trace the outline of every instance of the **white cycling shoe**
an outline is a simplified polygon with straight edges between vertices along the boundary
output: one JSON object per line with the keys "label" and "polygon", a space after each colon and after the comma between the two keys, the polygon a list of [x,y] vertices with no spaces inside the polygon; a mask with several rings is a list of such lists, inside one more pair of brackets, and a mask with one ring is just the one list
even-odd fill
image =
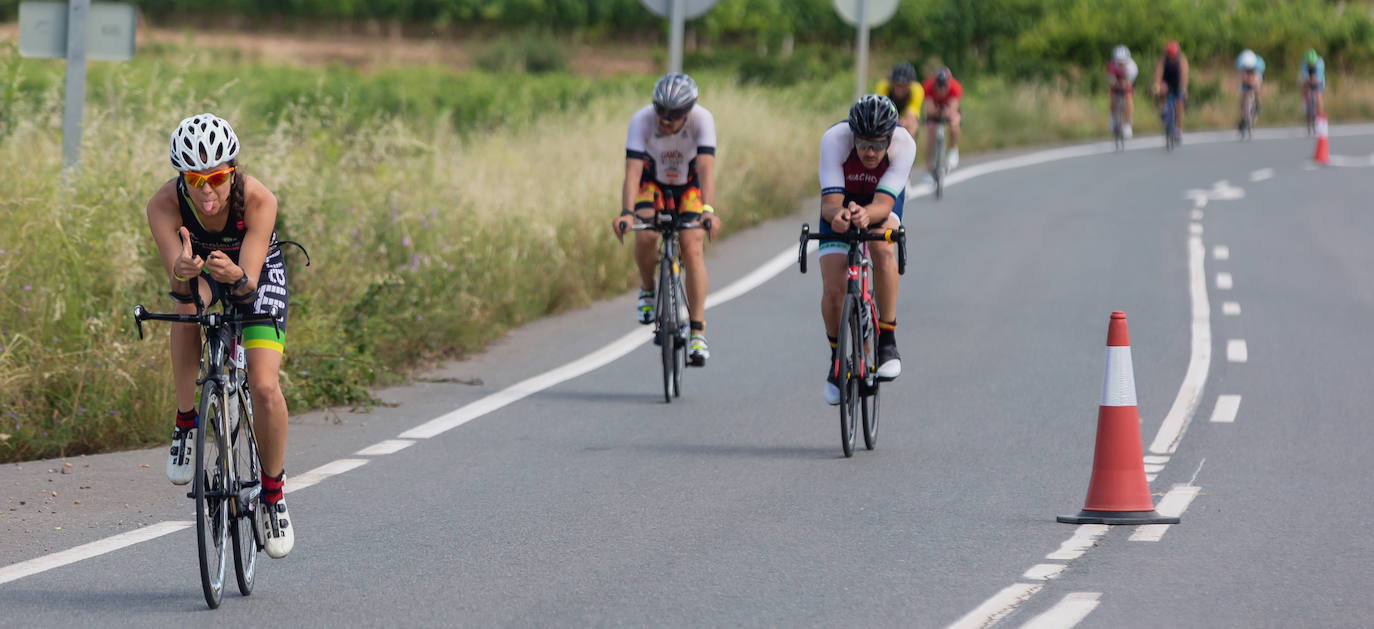
{"label": "white cycling shoe", "polygon": [[166,470],[167,477],[174,485],[185,485],[191,482],[194,474],[194,468],[196,437],[197,428],[185,429],[174,429]]}
{"label": "white cycling shoe", "polygon": [[1133,137],[1132,127],[1129,123],[1122,126],[1122,132],[1123,138],[1128,140]]}
{"label": "white cycling shoe", "polygon": [[835,360],[831,359],[829,368],[828,368],[823,392],[826,403],[833,406],[840,404],[841,392],[837,382],[837,378],[831,376],[839,370]]}
{"label": "white cycling shoe", "polygon": [[959,160],[959,152],[957,148],[949,149],[947,156],[947,170],[952,171],[958,166]]}
{"label": "white cycling shoe", "polygon": [[263,528],[265,540],[265,549],[270,558],[282,558],[288,555],[294,545],[294,527],[291,526],[289,513],[284,498],[274,503],[263,502],[260,506],[263,520]]}
{"label": "white cycling shoe", "polygon": [[655,301],[653,292],[641,290],[639,298],[636,305],[636,320],[641,324],[646,325],[655,322]]}

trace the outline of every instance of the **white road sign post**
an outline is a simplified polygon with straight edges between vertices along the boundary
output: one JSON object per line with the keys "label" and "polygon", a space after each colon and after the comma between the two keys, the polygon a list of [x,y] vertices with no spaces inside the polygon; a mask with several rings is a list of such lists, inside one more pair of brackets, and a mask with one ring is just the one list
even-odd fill
{"label": "white road sign post", "polygon": [[856,49],[856,84],[855,99],[866,93],[866,70],[870,28],[886,23],[895,13],[899,0],[833,0],[834,7],[843,20],[857,28]]}
{"label": "white road sign post", "polygon": [[24,1],[19,6],[19,51],[22,57],[51,58],[66,58],[62,144],[64,169],[69,170],[79,164],[85,91],[86,59],[126,61],[133,56],[135,41],[136,9],[129,3],[93,3],[89,0],[71,0],[67,2]]}
{"label": "white road sign post", "polygon": [[641,4],[656,15],[669,18],[669,53],[668,72],[682,72],[683,40],[684,23],[688,19],[693,19],[702,15],[716,4],[717,0],[640,0]]}

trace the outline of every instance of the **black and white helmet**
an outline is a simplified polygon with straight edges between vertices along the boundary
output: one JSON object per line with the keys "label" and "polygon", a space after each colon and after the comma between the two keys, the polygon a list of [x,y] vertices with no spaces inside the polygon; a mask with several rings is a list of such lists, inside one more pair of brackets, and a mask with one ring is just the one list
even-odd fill
{"label": "black and white helmet", "polygon": [[848,121],[849,128],[855,137],[868,138],[885,138],[891,134],[898,123],[898,111],[894,103],[886,95],[870,94],[862,97],[853,104],[849,112]]}
{"label": "black and white helmet", "polygon": [[226,121],[210,113],[206,113],[185,118],[171,135],[170,144],[170,163],[178,171],[203,170],[214,167],[234,159],[240,150],[239,142],[233,130]]}
{"label": "black and white helmet", "polygon": [[655,85],[653,93],[653,105],[660,114],[671,112],[687,112],[696,104],[698,97],[698,87],[694,80],[688,75],[681,73],[668,73],[661,77]]}

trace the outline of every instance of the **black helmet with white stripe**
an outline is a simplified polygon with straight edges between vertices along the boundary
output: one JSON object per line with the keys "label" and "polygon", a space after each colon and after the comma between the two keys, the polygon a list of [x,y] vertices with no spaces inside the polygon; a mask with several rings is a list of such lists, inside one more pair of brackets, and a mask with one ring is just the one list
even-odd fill
{"label": "black helmet with white stripe", "polygon": [[653,104],[657,112],[661,115],[672,113],[686,113],[696,104],[698,96],[698,87],[694,80],[686,74],[673,72],[666,74],[659,79],[655,85],[653,93]]}
{"label": "black helmet with white stripe", "polygon": [[894,103],[886,95],[870,94],[862,97],[853,104],[849,112],[848,123],[850,129],[854,136],[864,138],[884,138],[890,135],[898,123],[898,111]]}
{"label": "black helmet with white stripe", "polygon": [[171,135],[169,148],[171,165],[179,171],[205,170],[233,160],[239,152],[239,142],[233,130],[226,121],[210,113],[206,113],[185,118]]}

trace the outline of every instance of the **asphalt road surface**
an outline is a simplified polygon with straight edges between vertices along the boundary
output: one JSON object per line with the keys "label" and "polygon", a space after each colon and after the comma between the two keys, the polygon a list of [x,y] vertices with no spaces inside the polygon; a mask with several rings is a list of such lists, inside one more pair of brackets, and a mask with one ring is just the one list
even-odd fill
{"label": "asphalt road surface", "polygon": [[[695,626],[1366,627],[1374,625],[1374,476],[1370,326],[1374,321],[1374,127],[1334,128],[1332,167],[1310,167],[1312,141],[1285,131],[1262,131],[1248,144],[1224,134],[1194,134],[1172,155],[1147,138],[1120,154],[1096,145],[970,163],[953,174],[944,201],[913,197],[905,207],[911,257],[897,312],[905,373],[882,389],[883,418],[877,449],[842,458],[836,412],[820,396],[827,353],[818,311],[820,273],[800,274],[784,254],[815,207],[713,246],[710,365],[687,373],[682,398],[665,406],[650,332],[633,324],[629,296],[527,326],[470,361],[450,365],[414,385],[380,392],[399,406],[295,417],[288,456],[288,497],[299,537],[288,559],[259,558],[258,591],[244,599],[229,584],[220,610],[205,610],[196,562],[192,504],[163,478],[164,449],[95,457],[18,465],[0,468],[0,625],[9,627],[366,626]],[[1092,461],[1108,314],[1127,312],[1147,467],[1159,509],[1182,514],[1181,524],[1165,527],[1074,526],[1054,521],[1082,508]],[[106,552],[88,544],[132,531],[150,538]],[[751,272],[762,281],[733,299],[719,303],[720,291]]]}

